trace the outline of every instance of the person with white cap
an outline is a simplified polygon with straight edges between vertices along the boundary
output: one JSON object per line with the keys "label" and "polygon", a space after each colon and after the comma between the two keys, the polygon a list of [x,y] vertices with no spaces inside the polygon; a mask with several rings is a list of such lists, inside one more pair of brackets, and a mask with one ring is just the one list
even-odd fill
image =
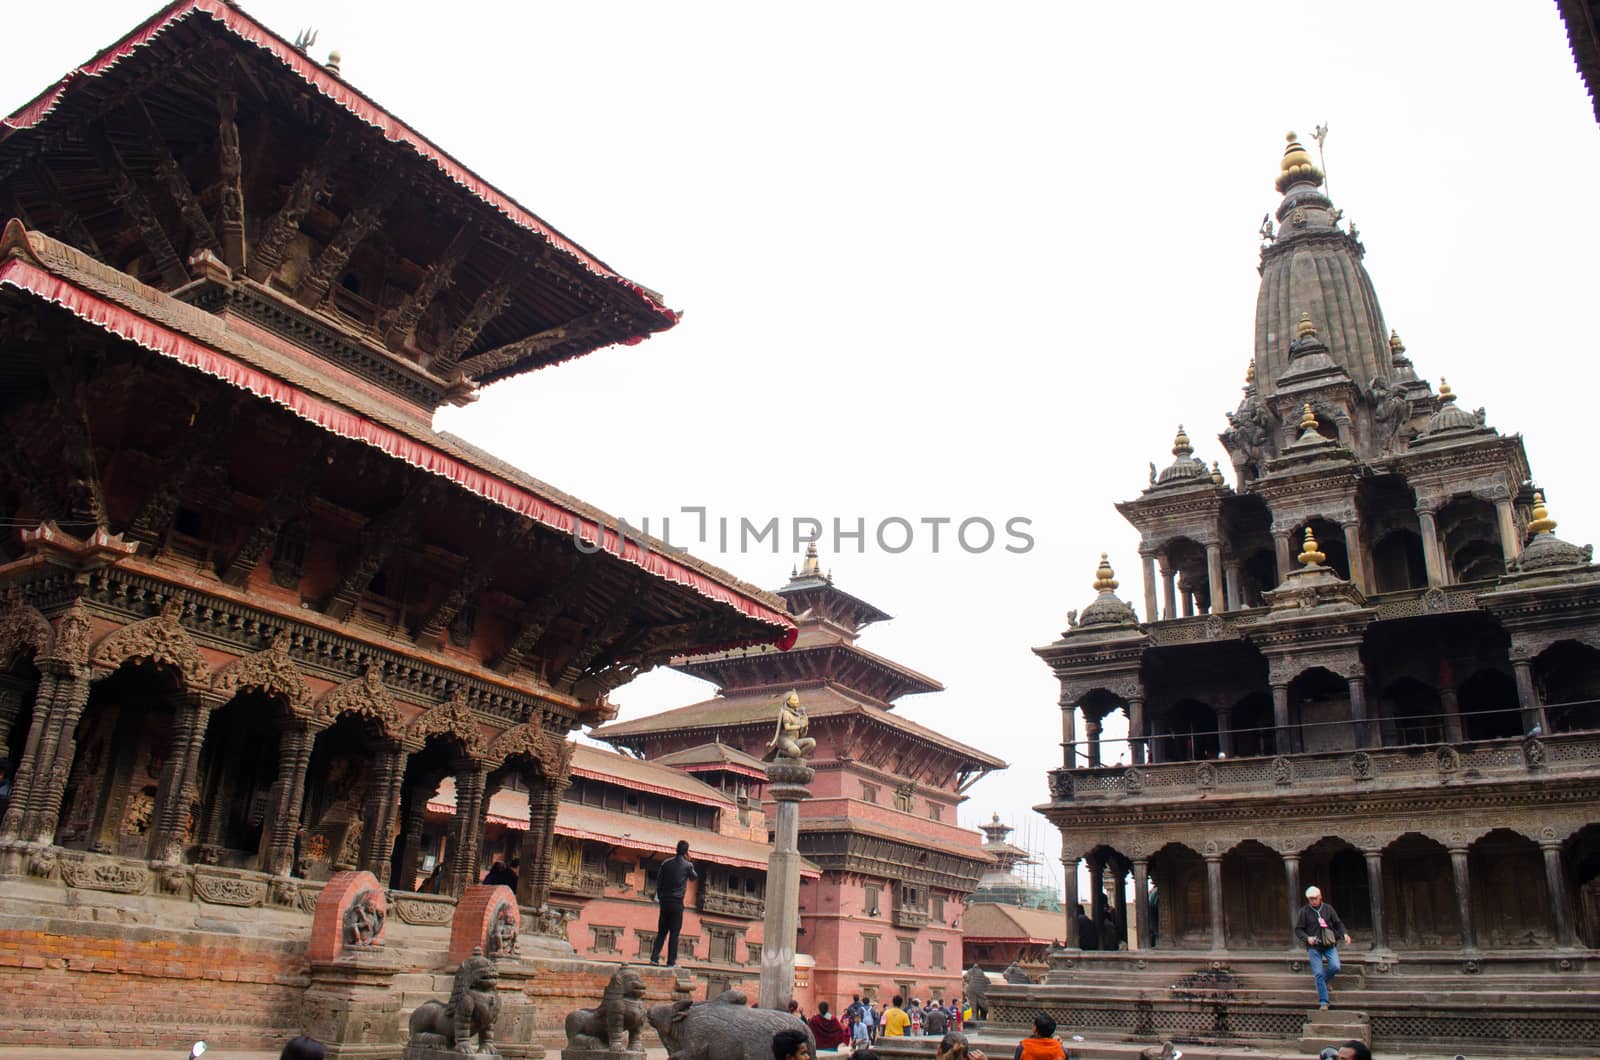
{"label": "person with white cap", "polygon": [[1297,941],[1307,947],[1307,959],[1312,971],[1318,994],[1319,1008],[1325,1010],[1329,1008],[1330,1002],[1328,983],[1342,970],[1337,946],[1341,940],[1348,945],[1352,940],[1339,916],[1332,906],[1324,902],[1319,887],[1311,886],[1304,891],[1307,902],[1296,915],[1295,928]]}

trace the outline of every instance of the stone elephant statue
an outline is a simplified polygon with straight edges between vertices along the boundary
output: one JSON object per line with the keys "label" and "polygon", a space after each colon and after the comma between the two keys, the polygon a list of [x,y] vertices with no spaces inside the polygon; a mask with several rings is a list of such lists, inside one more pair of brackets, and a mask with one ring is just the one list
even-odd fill
{"label": "stone elephant statue", "polygon": [[748,1007],[745,996],[737,991],[728,991],[712,1001],[698,1003],[682,1001],[654,1006],[649,1010],[648,1018],[669,1053],[669,1060],[772,1060],[772,1038],[778,1031],[797,1030],[804,1032],[810,1055],[816,1056],[815,1037],[805,1023],[784,1012]]}

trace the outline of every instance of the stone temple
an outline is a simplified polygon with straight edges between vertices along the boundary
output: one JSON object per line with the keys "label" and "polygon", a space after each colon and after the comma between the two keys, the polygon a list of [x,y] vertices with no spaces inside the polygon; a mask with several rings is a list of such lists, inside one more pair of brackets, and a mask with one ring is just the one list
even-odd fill
{"label": "stone temple", "polygon": [[1170,463],[1118,509],[1140,532],[1143,622],[1102,556],[1091,599],[1057,641],[1036,650],[1060,681],[1063,759],[1041,811],[1061,830],[1069,912],[1078,906],[1078,864],[1086,862],[1093,922],[1116,925],[1085,953],[1070,917],[1046,986],[998,1008],[1018,1021],[1043,1001],[1063,1024],[1145,1036],[1291,1039],[1300,1034],[1313,987],[1290,928],[1305,886],[1319,885],[1352,929],[1337,1006],[1366,1010],[1375,1042],[1519,1042],[1542,1054],[1600,1041],[1595,947],[1600,944],[1600,578],[1589,549],[1562,540],[1518,438],[1497,432],[1482,409],[1465,409],[1442,377],[1437,389],[1416,373],[1399,336],[1387,328],[1363,261],[1363,244],[1324,190],[1322,174],[1292,133],[1275,184],[1283,199],[1263,231],[1254,356],[1222,442],[1232,467],[1201,462],[1180,427]]}

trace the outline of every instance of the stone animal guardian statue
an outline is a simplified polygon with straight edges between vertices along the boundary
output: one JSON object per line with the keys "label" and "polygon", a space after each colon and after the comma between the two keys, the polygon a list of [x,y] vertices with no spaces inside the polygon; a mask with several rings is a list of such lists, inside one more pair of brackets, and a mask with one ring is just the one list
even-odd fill
{"label": "stone animal guardian statue", "polygon": [[[430,1051],[451,1051],[463,1055],[499,1055],[494,1046],[494,1024],[499,1014],[500,1001],[497,993],[498,973],[494,963],[476,949],[472,955],[462,962],[455,976],[449,1003],[445,1004],[432,1000],[425,1002],[412,1012],[409,1023],[410,1036],[405,1057],[428,1056]],[[471,1044],[475,1035],[479,1046],[475,1051]]]}
{"label": "stone animal guardian statue", "polygon": [[727,991],[714,1000],[700,1003],[682,1001],[650,1007],[648,1017],[669,1054],[668,1060],[771,1060],[773,1035],[780,1031],[797,1030],[805,1033],[809,1055],[816,1056],[814,1035],[804,1022],[785,1012],[748,1008],[744,995],[736,991]]}
{"label": "stone animal guardian statue", "polygon": [[769,743],[764,760],[771,761],[780,757],[800,761],[811,754],[816,746],[816,740],[807,735],[809,724],[805,709],[797,693],[791,690],[779,706],[777,724],[774,736]]}
{"label": "stone animal guardian statue", "polygon": [[568,1014],[564,1023],[568,1042],[563,1054],[580,1051],[644,1052],[640,1040],[646,1019],[646,1007],[643,1000],[646,990],[645,982],[639,972],[628,964],[622,964],[611,977],[598,1008],[579,1009]]}

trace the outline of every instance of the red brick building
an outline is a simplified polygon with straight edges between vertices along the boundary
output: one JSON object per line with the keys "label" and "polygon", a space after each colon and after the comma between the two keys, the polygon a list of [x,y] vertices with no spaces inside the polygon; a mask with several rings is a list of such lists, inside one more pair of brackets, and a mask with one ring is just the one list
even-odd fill
{"label": "red brick building", "polygon": [[812,545],[801,570],[779,592],[800,628],[795,646],[787,653],[755,647],[674,662],[676,668],[717,684],[716,698],[653,716],[605,725],[592,735],[659,761],[683,761],[691,749],[714,739],[754,757],[764,753],[773,733],[778,698],[792,688],[799,692],[818,746],[809,763],[816,771],[812,798],[800,804],[799,850],[822,870],[820,879],[802,885],[800,948],[814,957],[814,997],[837,1005],[855,993],[944,999],[960,995],[963,903],[992,862],[973,831],[957,826],[957,811],[971,783],[1006,763],[907,718],[896,703],[904,695],[942,690],[937,681],[858,646],[860,629],[890,616],[838,588],[822,573]]}

